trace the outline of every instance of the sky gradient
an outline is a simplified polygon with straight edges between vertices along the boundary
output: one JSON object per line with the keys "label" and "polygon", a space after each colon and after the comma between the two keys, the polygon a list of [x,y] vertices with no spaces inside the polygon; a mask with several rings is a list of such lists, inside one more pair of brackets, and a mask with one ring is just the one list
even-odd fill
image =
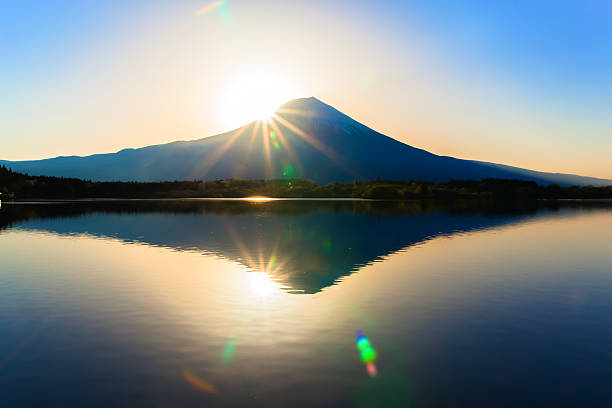
{"label": "sky gradient", "polygon": [[534,1],[530,2],[438,1],[391,2],[311,0],[307,2],[228,0],[224,2],[194,1],[0,1],[0,143],[0,159],[17,160],[111,152],[124,148],[200,138],[231,130],[251,120],[236,104],[239,98],[261,94],[266,103],[280,103],[273,99],[315,96],[378,131],[409,144],[442,155],[495,162],[539,170],[612,178],[612,4],[608,1]]}

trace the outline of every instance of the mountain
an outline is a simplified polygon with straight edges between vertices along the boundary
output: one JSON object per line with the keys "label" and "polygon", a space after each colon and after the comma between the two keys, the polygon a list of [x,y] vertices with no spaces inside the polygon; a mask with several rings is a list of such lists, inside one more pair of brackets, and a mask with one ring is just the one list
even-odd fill
{"label": "mountain", "polygon": [[563,174],[539,172],[497,164],[458,159],[446,156],[439,156],[403,143],[375,131],[315,98],[294,99],[281,107],[269,121],[256,121],[224,134],[191,141],[181,141],[135,149],[125,149],[115,153],[93,155],[84,157],[74,156],[31,161],[0,161],[14,170],[31,174],[88,179],[98,181],[126,181],[211,180],[233,178],[258,179],[302,178],[310,179],[320,184],[374,179],[401,180],[446,181],[453,179],[472,179],[495,178],[530,180],[543,184],[557,183],[561,185],[612,185],[612,180],[608,180]]}

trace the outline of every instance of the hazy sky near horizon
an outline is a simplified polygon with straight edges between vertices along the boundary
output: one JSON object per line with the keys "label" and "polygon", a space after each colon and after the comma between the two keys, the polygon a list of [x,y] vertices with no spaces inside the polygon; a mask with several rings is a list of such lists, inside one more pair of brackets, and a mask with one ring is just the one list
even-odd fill
{"label": "hazy sky near horizon", "polygon": [[[218,2],[187,0],[116,1],[62,0],[50,1],[0,0],[0,159],[17,160],[111,152],[125,148],[200,138],[231,130],[247,122],[256,95],[278,104],[295,97],[315,96],[378,131],[409,144],[438,154],[502,163],[539,170],[573,173],[612,179],[612,3],[608,1],[409,1],[393,2],[313,0],[306,1],[230,0]],[[246,97],[241,106],[235,105],[238,97]]]}

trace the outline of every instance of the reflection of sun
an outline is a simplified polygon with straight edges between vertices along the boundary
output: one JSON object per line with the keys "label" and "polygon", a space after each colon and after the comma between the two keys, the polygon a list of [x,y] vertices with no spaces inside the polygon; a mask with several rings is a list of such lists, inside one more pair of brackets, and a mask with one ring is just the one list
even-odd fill
{"label": "reflection of sun", "polygon": [[266,273],[260,272],[248,272],[249,282],[249,286],[252,294],[256,296],[263,297],[268,296],[272,294],[280,289],[280,285],[276,282],[271,279]]}
{"label": "reflection of sun", "polygon": [[264,202],[277,200],[274,198],[262,196],[249,196],[251,197],[247,197],[246,200],[254,202]]}
{"label": "reflection of sun", "polygon": [[241,126],[254,120],[264,120],[270,117],[280,105],[295,97],[294,86],[283,76],[272,71],[251,71],[244,74],[235,76],[230,79],[228,87],[224,89],[224,100],[221,107],[227,124],[231,126]]}

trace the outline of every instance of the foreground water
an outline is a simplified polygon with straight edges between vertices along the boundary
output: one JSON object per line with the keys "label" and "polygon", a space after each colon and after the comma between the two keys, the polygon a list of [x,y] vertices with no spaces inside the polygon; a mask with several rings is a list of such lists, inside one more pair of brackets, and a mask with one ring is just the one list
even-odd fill
{"label": "foreground water", "polygon": [[[187,200],[173,201],[3,204],[0,213],[0,406],[149,406],[154,407],[247,406],[610,406],[612,400],[612,208],[611,204],[578,202],[510,205],[357,202],[345,201],[284,201],[264,202]],[[355,345],[355,330],[363,330],[377,351],[376,376],[369,375]]]}

